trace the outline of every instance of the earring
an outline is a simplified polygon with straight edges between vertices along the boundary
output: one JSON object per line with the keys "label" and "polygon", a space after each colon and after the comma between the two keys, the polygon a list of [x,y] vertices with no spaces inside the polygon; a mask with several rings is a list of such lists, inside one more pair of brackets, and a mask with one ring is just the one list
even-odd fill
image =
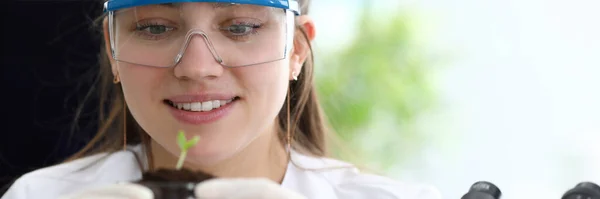
{"label": "earring", "polygon": [[296,81],[297,81],[297,76],[299,75],[298,72],[294,71],[293,73],[292,71],[293,80]]}
{"label": "earring", "polygon": [[114,76],[113,83],[116,84],[120,82],[120,79],[118,73]]}
{"label": "earring", "polygon": [[127,132],[126,127],[127,109],[127,105],[125,100],[123,96],[123,151],[126,151],[127,147]]}
{"label": "earring", "polygon": [[287,115],[286,120],[287,118],[286,133],[286,147],[285,149],[288,156],[290,156],[291,152],[292,136],[290,127],[291,123],[290,118],[291,117],[290,114],[291,109],[290,106],[290,92],[288,88],[287,97]]}

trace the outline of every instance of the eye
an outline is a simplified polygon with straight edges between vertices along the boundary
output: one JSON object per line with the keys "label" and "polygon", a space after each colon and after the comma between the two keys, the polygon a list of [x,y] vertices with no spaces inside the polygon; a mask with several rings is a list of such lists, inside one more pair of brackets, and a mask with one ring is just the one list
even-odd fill
{"label": "eye", "polygon": [[154,26],[149,26],[144,28],[143,30],[148,32],[152,34],[161,34],[167,31],[168,30],[170,29],[165,26],[156,26],[152,25]]}
{"label": "eye", "polygon": [[257,35],[259,33],[259,29],[261,29],[263,25],[260,21],[255,19],[249,18],[240,18],[236,19],[233,19],[221,24],[219,28],[225,36],[233,40],[240,41],[248,41],[252,39],[253,35]]}
{"label": "eye", "polygon": [[156,24],[138,24],[136,27],[136,31],[144,37],[148,37],[148,39],[160,39],[156,37],[159,37],[164,36],[175,29],[175,28],[164,25]]}
{"label": "eye", "polygon": [[235,35],[246,35],[255,32],[255,28],[256,29],[260,28],[260,25],[254,24],[238,24],[236,25],[231,25],[225,28],[228,31],[232,34]]}

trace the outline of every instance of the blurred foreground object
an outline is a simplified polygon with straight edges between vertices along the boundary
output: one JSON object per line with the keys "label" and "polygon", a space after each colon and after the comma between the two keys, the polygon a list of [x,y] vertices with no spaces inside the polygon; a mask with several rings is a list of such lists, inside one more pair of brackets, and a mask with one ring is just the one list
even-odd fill
{"label": "blurred foreground object", "polygon": [[500,199],[500,198],[502,194],[500,190],[497,186],[492,183],[484,181],[480,181],[475,183],[474,183],[469,190],[469,192],[464,195],[461,199]]}
{"label": "blurred foreground object", "polygon": [[578,184],[573,188],[569,190],[563,195],[562,199],[600,199],[600,186],[594,183],[590,182],[582,182]]}

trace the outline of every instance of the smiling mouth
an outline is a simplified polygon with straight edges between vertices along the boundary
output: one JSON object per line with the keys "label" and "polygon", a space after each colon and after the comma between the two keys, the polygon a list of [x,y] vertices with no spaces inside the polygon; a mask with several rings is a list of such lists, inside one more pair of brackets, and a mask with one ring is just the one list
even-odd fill
{"label": "smiling mouth", "polygon": [[164,100],[163,102],[168,105],[174,108],[181,110],[192,112],[208,112],[219,108],[236,101],[240,99],[241,98],[237,97],[237,96],[233,98],[228,100],[215,100],[200,102],[180,103],[176,103],[169,100]]}

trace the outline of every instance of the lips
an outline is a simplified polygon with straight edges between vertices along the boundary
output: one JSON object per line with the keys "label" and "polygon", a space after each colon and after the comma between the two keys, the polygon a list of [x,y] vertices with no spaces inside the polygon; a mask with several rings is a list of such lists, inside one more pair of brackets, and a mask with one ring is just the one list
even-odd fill
{"label": "lips", "polygon": [[241,98],[237,96],[233,95],[212,94],[210,95],[187,95],[177,96],[163,100],[164,104],[169,107],[169,111],[173,117],[180,122],[185,124],[198,125],[212,123],[228,115]]}

